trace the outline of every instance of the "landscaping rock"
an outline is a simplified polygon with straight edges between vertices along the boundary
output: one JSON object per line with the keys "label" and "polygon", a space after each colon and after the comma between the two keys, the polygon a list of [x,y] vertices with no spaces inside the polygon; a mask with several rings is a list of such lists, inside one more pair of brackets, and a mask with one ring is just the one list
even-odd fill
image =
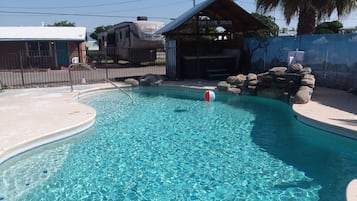
{"label": "landscaping rock", "polygon": [[271,74],[274,74],[279,75],[285,73],[287,71],[287,67],[275,67],[271,68],[268,72]]}
{"label": "landscaping rock", "polygon": [[238,82],[238,80],[237,76],[230,76],[226,79],[226,83],[234,85]]}
{"label": "landscaping rock", "polygon": [[226,80],[226,82],[232,85],[235,85],[240,87],[244,86],[246,80],[246,76],[242,74],[240,74],[236,76],[229,76]]}
{"label": "landscaping rock", "polygon": [[248,86],[254,86],[258,85],[258,80],[252,80],[248,81]]}
{"label": "landscaping rock", "polygon": [[304,86],[309,86],[310,88],[314,88],[315,86],[315,79],[314,75],[310,74],[306,74],[306,76],[305,74],[301,81],[301,85]]}
{"label": "landscaping rock", "polygon": [[249,81],[256,80],[258,79],[257,75],[253,73],[249,73],[247,76],[247,80]]}
{"label": "landscaping rock", "polygon": [[229,76],[226,80],[226,82],[220,82],[218,85],[218,89],[238,94],[254,95],[276,99],[284,101],[290,104],[295,97],[295,102],[300,104],[308,102],[311,98],[312,93],[315,86],[315,77],[311,73],[311,69],[309,66],[304,68],[301,64],[297,63],[287,67],[273,67],[267,72],[262,73],[258,74],[250,73],[247,75],[240,74],[236,76]]}
{"label": "landscaping rock", "polygon": [[220,81],[217,85],[217,89],[221,91],[226,91],[230,88],[231,84],[230,84],[225,81]]}
{"label": "landscaping rock", "polygon": [[243,91],[239,88],[233,87],[235,88],[228,88],[228,90],[227,91],[235,94],[239,94]]}
{"label": "landscaping rock", "polygon": [[158,75],[150,74],[149,74],[142,76],[139,80],[140,86],[157,86],[161,84],[164,80],[164,78],[162,76]]}
{"label": "landscaping rock", "polygon": [[244,87],[246,84],[247,76],[246,76],[242,74],[238,74],[237,76],[238,80],[238,83],[235,85],[239,87]]}
{"label": "landscaping rock", "polygon": [[289,66],[287,71],[290,72],[296,72],[294,73],[301,72],[303,68],[303,67],[300,63],[296,63],[294,64],[293,64]]}
{"label": "landscaping rock", "polygon": [[294,100],[296,104],[304,104],[308,103],[311,99],[312,93],[313,93],[313,89],[307,86],[301,86],[295,95]]}
{"label": "landscaping rock", "polygon": [[131,85],[132,87],[136,87],[139,86],[139,81],[133,78],[127,78],[129,79],[125,79],[124,82]]}
{"label": "landscaping rock", "polygon": [[311,74],[312,72],[312,71],[311,67],[305,67],[299,72],[302,74]]}

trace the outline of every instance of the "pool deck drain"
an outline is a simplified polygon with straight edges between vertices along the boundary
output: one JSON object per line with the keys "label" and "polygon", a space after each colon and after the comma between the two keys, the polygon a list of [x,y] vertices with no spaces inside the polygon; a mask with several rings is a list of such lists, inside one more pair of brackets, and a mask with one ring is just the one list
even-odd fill
{"label": "pool deck drain", "polygon": [[[40,145],[69,136],[84,130],[92,126],[95,120],[96,111],[92,108],[80,103],[76,99],[78,95],[86,92],[108,88],[113,88],[113,85],[106,83],[100,84],[74,86],[74,92],[70,92],[70,87],[23,89],[6,90],[0,93],[0,164],[6,160],[20,153]],[[347,92],[338,90],[316,87],[311,100],[308,104],[296,104],[292,107],[297,119],[312,126],[339,134],[351,138],[357,139],[357,96]],[[210,82],[193,80],[187,81],[165,82],[164,85],[197,88],[214,89],[218,82]],[[350,196],[349,190],[346,195],[348,201],[357,200],[356,194]],[[351,182],[348,189],[357,191],[357,182]],[[123,83],[118,83],[118,86],[127,86]]]}

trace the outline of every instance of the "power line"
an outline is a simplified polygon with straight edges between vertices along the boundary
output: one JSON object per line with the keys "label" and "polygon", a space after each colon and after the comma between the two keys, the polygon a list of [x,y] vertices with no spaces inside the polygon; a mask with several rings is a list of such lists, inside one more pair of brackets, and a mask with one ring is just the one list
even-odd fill
{"label": "power line", "polygon": [[[7,6],[3,6],[0,8],[13,9],[34,9],[38,10],[47,9],[59,9],[74,8],[74,6],[61,6],[43,7],[23,7]],[[81,5],[77,8],[83,8],[100,7],[109,6],[125,4],[130,3],[141,1],[143,0],[130,0],[128,1],[112,3],[99,4],[85,5]]]}
{"label": "power line", "polygon": [[[165,7],[170,6],[177,5],[181,3],[187,3],[187,0],[181,0],[179,1],[171,2],[166,4],[154,5],[152,6],[140,7],[122,10],[113,10],[109,11],[93,12],[96,13],[101,13],[106,12],[104,13],[120,12],[125,12],[132,11],[145,10],[153,8]],[[92,12],[91,12],[92,14],[94,13]]]}
{"label": "power line", "polygon": [[[151,6],[136,8],[122,10],[108,11],[95,12],[83,14],[84,13],[70,13],[48,12],[26,11],[16,11],[0,10],[0,15],[4,14],[8,14],[29,15],[39,15],[58,16],[74,16],[89,17],[110,18],[136,18],[137,16],[114,15],[108,15],[108,13],[117,12],[115,13],[122,12],[123,12],[135,10],[135,11],[140,10],[146,10],[152,8],[164,7],[169,6],[176,5],[183,2],[187,2],[187,0],[178,0],[180,1],[171,2],[166,4],[162,4],[157,6]],[[155,19],[159,19],[168,20],[172,18],[172,16],[170,17],[154,16],[149,16],[150,18]],[[141,1],[139,0],[129,0],[131,1],[118,2],[121,4]],[[109,4],[97,4],[95,5],[88,5],[85,7],[89,7],[101,5],[111,5]],[[50,7],[53,8],[68,8],[66,7]],[[103,12],[107,14],[97,14],[99,13],[103,13]]]}
{"label": "power line", "polygon": [[[73,16],[90,17],[94,17],[113,18],[134,18],[137,16],[129,16],[111,15],[105,15],[91,14],[87,14],[69,13],[61,13],[43,12],[35,12],[17,11],[4,11],[0,10],[0,14],[4,13],[11,14],[17,14],[36,15],[48,15],[67,16]],[[149,18],[158,19],[166,19],[164,20],[171,19],[168,17],[151,17]]]}

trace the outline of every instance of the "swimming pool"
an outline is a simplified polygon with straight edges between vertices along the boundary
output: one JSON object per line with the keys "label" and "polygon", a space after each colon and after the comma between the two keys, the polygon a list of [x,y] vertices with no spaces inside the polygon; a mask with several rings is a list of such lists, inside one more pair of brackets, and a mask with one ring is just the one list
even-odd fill
{"label": "swimming pool", "polygon": [[171,88],[147,88],[134,90],[131,94],[134,98],[134,105],[125,94],[116,91],[108,91],[85,97],[81,101],[97,109],[96,123],[93,128],[77,136],[36,149],[8,161],[0,167],[0,200],[226,200],[344,200],[345,187],[351,179],[356,178],[357,168],[357,142],[349,139],[309,127],[295,120],[289,106],[274,100],[245,96],[236,96],[218,93],[215,102],[208,103],[201,100],[203,91]]}

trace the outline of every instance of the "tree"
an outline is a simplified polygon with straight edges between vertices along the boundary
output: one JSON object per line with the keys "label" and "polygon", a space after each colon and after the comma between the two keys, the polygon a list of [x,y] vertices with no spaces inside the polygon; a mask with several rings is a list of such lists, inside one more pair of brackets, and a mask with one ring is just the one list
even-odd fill
{"label": "tree", "polygon": [[71,27],[75,27],[75,23],[67,21],[68,20],[65,20],[63,21],[56,22],[52,25],[48,25],[51,26],[62,26]]}
{"label": "tree", "polygon": [[279,26],[274,22],[274,18],[270,16],[266,16],[256,13],[252,13],[251,15],[258,20],[267,27],[266,29],[262,29],[257,31],[251,31],[244,33],[245,38],[246,37],[253,37],[253,35],[255,39],[254,41],[252,40],[253,43],[246,45],[242,52],[241,61],[242,66],[245,66],[244,72],[249,72],[251,67],[251,63],[252,55],[259,49],[264,49],[265,52],[268,45],[268,36],[277,36],[279,32]]}
{"label": "tree", "polygon": [[339,32],[339,31],[343,26],[343,24],[341,22],[337,21],[334,21],[330,22],[324,22],[316,26],[315,33],[316,34],[334,34]]}
{"label": "tree", "polygon": [[96,27],[94,32],[90,34],[90,37],[96,40],[98,40],[98,33],[106,31],[113,27],[113,25],[110,25],[104,26],[103,25],[101,26]]}
{"label": "tree", "polygon": [[310,34],[314,33],[316,22],[326,18],[330,17],[332,13],[336,10],[339,17],[349,14],[352,10],[356,8],[356,0],[327,0],[323,1],[313,0],[257,0],[256,6],[257,10],[261,11],[265,13],[279,7],[282,9],[287,24],[290,24],[291,20],[294,16],[298,15],[297,35],[306,34]]}
{"label": "tree", "polygon": [[256,31],[259,36],[277,36],[279,32],[279,26],[274,22],[274,18],[270,16],[267,16],[256,13],[252,13],[251,15],[258,20],[268,28]]}

